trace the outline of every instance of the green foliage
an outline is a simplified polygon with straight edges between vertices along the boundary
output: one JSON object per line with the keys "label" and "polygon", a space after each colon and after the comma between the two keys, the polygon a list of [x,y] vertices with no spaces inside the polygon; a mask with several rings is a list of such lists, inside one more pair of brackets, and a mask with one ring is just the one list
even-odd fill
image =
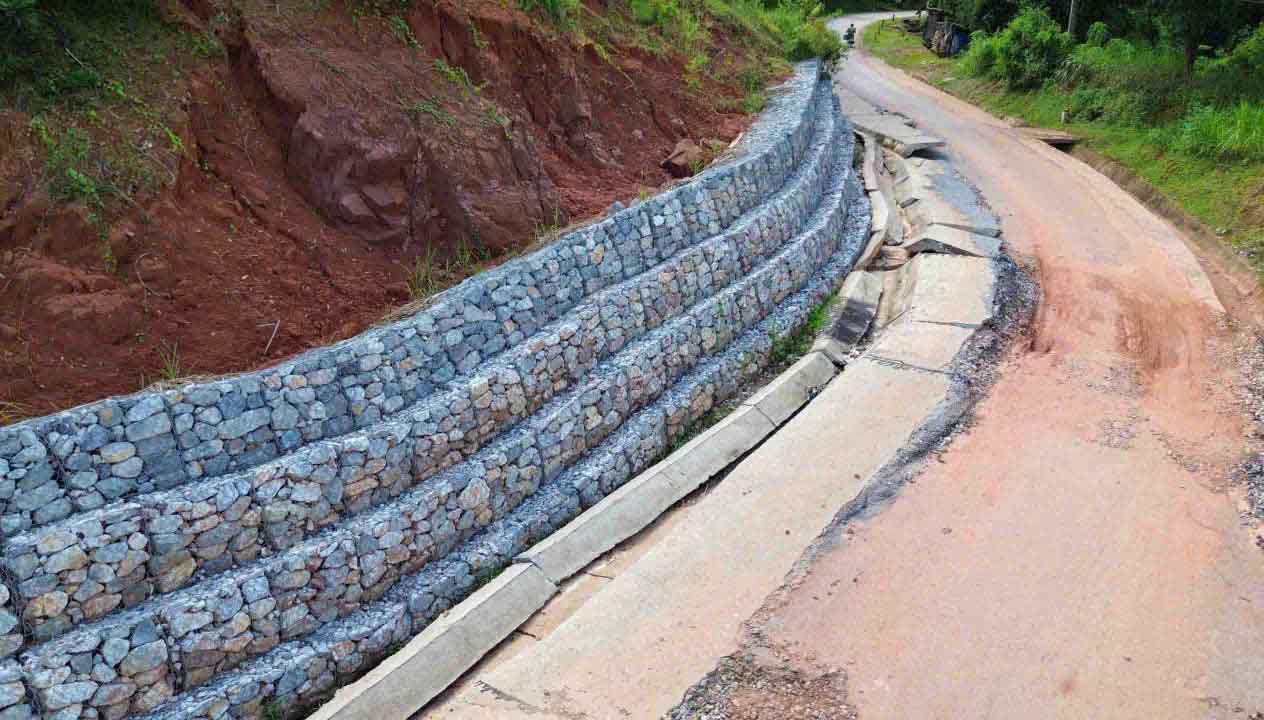
{"label": "green foliage", "polygon": [[288,714],[288,708],[282,701],[274,699],[264,704],[261,709],[261,713],[263,720],[285,720]]}
{"label": "green foliage", "polygon": [[434,67],[447,82],[460,88],[467,97],[483,90],[483,85],[475,85],[464,68],[451,65],[441,58],[434,58],[433,63]]}
{"label": "green foliage", "polygon": [[1195,102],[1225,107],[1243,99],[1264,102],[1264,24],[1261,24],[1226,53],[1217,58],[1203,60],[1196,67],[1193,92]]}
{"label": "green foliage", "polygon": [[424,115],[428,116],[437,122],[450,128],[456,128],[456,118],[434,98],[426,98],[415,102],[410,105],[405,104],[404,109],[410,117],[416,122]]}
{"label": "green foliage", "polygon": [[393,35],[404,45],[415,50],[422,50],[423,48],[405,19],[399,15],[392,15],[387,18],[387,23]]}
{"label": "green foliage", "polygon": [[576,15],[582,6],[580,0],[520,0],[520,7],[524,10],[529,12],[539,9],[544,11],[545,15],[560,27],[569,28],[573,25]]}
{"label": "green foliage", "polygon": [[974,0],[969,3],[969,7],[964,19],[964,24],[968,27],[989,32],[995,32],[1009,24],[1020,9],[1020,4],[1015,0]]}
{"label": "green foliage", "polygon": [[1180,55],[1170,48],[1136,44],[1116,37],[1100,46],[1088,43],[1077,46],[1067,58],[1054,77],[1061,86],[1072,90],[1071,114],[1078,119],[1091,120],[1103,117],[1112,121],[1134,126],[1156,123],[1180,115],[1188,88],[1188,81]]}
{"label": "green foliage", "polygon": [[795,331],[785,335],[775,325],[770,332],[771,346],[769,363],[771,369],[776,370],[790,365],[809,351],[817,336],[824,331],[829,320],[830,311],[838,297],[833,295],[813,307],[804,323]]}
{"label": "green foliage", "polygon": [[98,207],[101,201],[98,185],[88,174],[86,169],[92,155],[93,145],[90,137],[82,129],[71,127],[60,133],[55,132],[41,116],[31,119],[30,128],[46,152],[46,165],[50,189],[55,199],[83,201]]}
{"label": "green foliage", "polygon": [[[831,57],[841,53],[841,40],[825,26],[822,6],[814,0],[782,0],[771,6],[759,6],[764,17],[763,22],[772,29],[782,48],[784,56],[793,62],[819,56]],[[750,11],[751,3],[740,4]]]}
{"label": "green foliage", "polygon": [[971,41],[966,52],[962,57],[962,68],[969,76],[984,78],[991,77],[996,66],[997,56],[997,44],[994,38],[990,37],[985,31],[977,30],[971,36]]}
{"label": "green foliage", "polygon": [[207,51],[211,50],[205,38],[195,39],[200,33],[178,34],[166,29],[154,0],[0,0],[0,95],[31,115],[41,112],[51,104],[99,89],[117,71],[127,71],[130,51],[141,53],[160,50],[174,38],[184,38],[192,50],[200,42]]}
{"label": "green foliage", "polygon": [[970,47],[963,59],[963,69],[973,76],[1003,81],[1010,90],[1035,88],[1052,79],[1074,47],[1073,37],[1062,31],[1044,8],[1027,6],[1002,30],[992,35],[977,30],[972,36]]}
{"label": "green foliage", "polygon": [[1170,133],[1160,135],[1171,148],[1190,155],[1225,161],[1264,161],[1264,106],[1243,101],[1229,108],[1221,109],[1204,105],[1196,105],[1190,108],[1182,122]]}
{"label": "green foliage", "polygon": [[675,0],[630,0],[630,7],[634,20],[642,25],[655,26],[676,43],[682,49],[689,49],[705,39],[704,30],[698,16],[687,7],[682,5]]}
{"label": "green foliage", "polygon": [[158,349],[159,354],[162,365],[160,370],[160,374],[163,379],[167,381],[174,381],[183,376],[177,346],[173,343],[172,345]]}
{"label": "green foliage", "polygon": [[1086,39],[1086,44],[1095,47],[1104,47],[1110,38],[1110,33],[1109,28],[1104,22],[1099,21],[1092,23],[1087,32]]}
{"label": "green foliage", "polygon": [[417,259],[407,279],[410,296],[414,301],[425,299],[433,295],[443,289],[443,284],[439,274],[439,269],[435,262],[433,246],[428,248],[426,255]]}

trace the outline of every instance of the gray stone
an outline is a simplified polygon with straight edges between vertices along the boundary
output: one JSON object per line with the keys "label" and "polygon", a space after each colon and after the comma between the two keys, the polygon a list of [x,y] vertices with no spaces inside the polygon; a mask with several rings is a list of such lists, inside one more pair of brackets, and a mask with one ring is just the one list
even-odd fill
{"label": "gray stone", "polygon": [[142,645],[132,650],[121,663],[120,670],[124,676],[133,676],[157,667],[166,661],[168,654],[166,644],[159,640]]}
{"label": "gray stone", "polygon": [[25,686],[20,682],[6,682],[0,685],[0,707],[7,707],[22,701],[25,697]]}
{"label": "gray stone", "polygon": [[126,422],[133,423],[143,420],[165,409],[165,404],[161,396],[157,395],[149,395],[141,398],[132,408],[127,411],[125,418]]}
{"label": "gray stone", "polygon": [[43,696],[46,706],[54,710],[85,702],[92,697],[98,686],[95,682],[87,681],[83,681],[53,686],[45,691]]}
{"label": "gray stone", "polygon": [[142,460],[138,457],[132,457],[112,467],[112,471],[115,476],[123,478],[133,478],[138,477],[141,473],[144,465]]}
{"label": "gray stone", "polygon": [[269,423],[272,414],[269,410],[261,408],[244,412],[229,420],[224,421],[219,427],[219,436],[223,439],[232,439],[241,437]]}
{"label": "gray stone", "polygon": [[133,442],[141,441],[158,436],[171,430],[171,419],[164,413],[152,416],[140,422],[128,425],[126,431],[126,438]]}
{"label": "gray stone", "polygon": [[56,573],[68,570],[76,570],[88,564],[88,557],[81,547],[75,545],[64,549],[50,557],[45,563],[45,567],[48,572]]}
{"label": "gray stone", "polygon": [[112,666],[117,664],[126,656],[130,649],[130,644],[128,640],[124,638],[112,638],[105,641],[102,647],[102,656],[105,662]]}
{"label": "gray stone", "polygon": [[136,687],[129,683],[115,683],[100,686],[92,697],[92,704],[95,706],[101,706],[114,705],[125,700],[133,695],[136,691]]}

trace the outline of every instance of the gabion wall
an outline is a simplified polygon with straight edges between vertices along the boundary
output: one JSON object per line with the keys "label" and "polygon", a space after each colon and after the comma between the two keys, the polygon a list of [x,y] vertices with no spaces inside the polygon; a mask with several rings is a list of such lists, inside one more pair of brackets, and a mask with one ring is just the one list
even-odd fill
{"label": "gabion wall", "polygon": [[267,706],[299,708],[380,659],[390,645],[413,635],[511,558],[655,461],[688,426],[766,364],[774,334],[792,332],[849,271],[867,238],[868,206],[852,171],[852,136],[817,62],[801,64],[743,141],[738,159],[448,291],[419,314],[262,371],[223,380],[108,400],[0,430],[0,601],[0,718],[257,717]]}

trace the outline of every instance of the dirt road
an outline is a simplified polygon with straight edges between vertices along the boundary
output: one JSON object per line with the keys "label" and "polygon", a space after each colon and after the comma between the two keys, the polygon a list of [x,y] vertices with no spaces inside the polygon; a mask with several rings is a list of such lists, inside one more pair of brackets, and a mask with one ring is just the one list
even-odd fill
{"label": "dirt road", "polygon": [[802,584],[770,604],[751,626],[758,644],[784,649],[806,669],[836,666],[847,671],[850,700],[862,718],[1247,718],[1264,711],[1264,559],[1228,479],[1246,447],[1249,429],[1231,394],[1239,380],[1211,283],[1175,230],[1081,162],[1021,136],[1002,122],[858,52],[842,69],[840,84],[874,104],[902,113],[948,143],[946,154],[998,212],[1011,251],[1037,260],[1044,298],[1030,344],[1011,358],[992,394],[977,409],[977,420],[886,508],[848,526],[838,546],[816,558]]}

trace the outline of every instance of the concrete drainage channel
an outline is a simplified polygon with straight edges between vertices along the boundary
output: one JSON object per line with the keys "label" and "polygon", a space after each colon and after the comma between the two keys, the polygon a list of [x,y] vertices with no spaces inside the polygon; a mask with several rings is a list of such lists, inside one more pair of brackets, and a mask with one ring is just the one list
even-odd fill
{"label": "concrete drainage channel", "polygon": [[[962,416],[966,405],[949,377],[964,355],[976,353],[1004,295],[998,285],[1013,265],[1002,255],[998,224],[953,171],[935,159],[905,156],[942,144],[887,116],[862,128],[865,144],[863,175],[873,211],[870,239],[832,307],[828,327],[804,357],[692,441],[623,485],[553,534],[517,556],[509,568],[356,683],[342,690],[312,717],[326,720],[377,717],[404,718],[425,707],[552,601],[570,580],[595,567],[608,552],[652,525],[707,482],[752,463],[754,475],[767,472],[758,458],[777,441],[793,445],[801,423],[823,424],[811,412],[840,398],[851,423],[887,413],[889,404],[905,398],[914,410],[881,432],[894,432],[896,441],[875,449],[870,477],[852,482],[828,482],[833,504],[819,504],[851,517],[871,494],[890,495],[891,467],[903,463],[928,436],[942,437]],[[566,684],[568,658],[590,669],[636,665],[636,659],[659,654],[630,644],[626,637],[665,634],[665,626],[640,627],[627,609],[644,600],[621,598],[613,583],[565,611],[563,624],[487,668],[479,667],[420,716],[454,718],[661,716],[671,707],[663,700],[681,698],[688,686],[688,671],[646,668],[652,679],[625,668],[611,685],[654,686],[651,691],[595,690]],[[723,544],[717,531],[757,532],[751,525],[718,511],[716,528],[690,516],[680,521],[686,544],[705,538]],[[681,613],[687,626],[705,625],[706,611],[694,618],[686,601],[660,597],[662,613]],[[687,638],[677,638],[668,654],[689,654]],[[675,568],[681,584],[706,581]],[[850,441],[844,422],[836,442]],[[828,525],[829,515],[819,515],[818,531]],[[783,578],[785,569],[775,568],[768,577]],[[711,633],[728,635],[721,621]],[[600,670],[579,672],[590,681]],[[819,499],[808,491],[804,506]],[[793,476],[773,480],[793,485]],[[782,541],[779,531],[765,540]],[[760,493],[755,486],[738,494]]]}

